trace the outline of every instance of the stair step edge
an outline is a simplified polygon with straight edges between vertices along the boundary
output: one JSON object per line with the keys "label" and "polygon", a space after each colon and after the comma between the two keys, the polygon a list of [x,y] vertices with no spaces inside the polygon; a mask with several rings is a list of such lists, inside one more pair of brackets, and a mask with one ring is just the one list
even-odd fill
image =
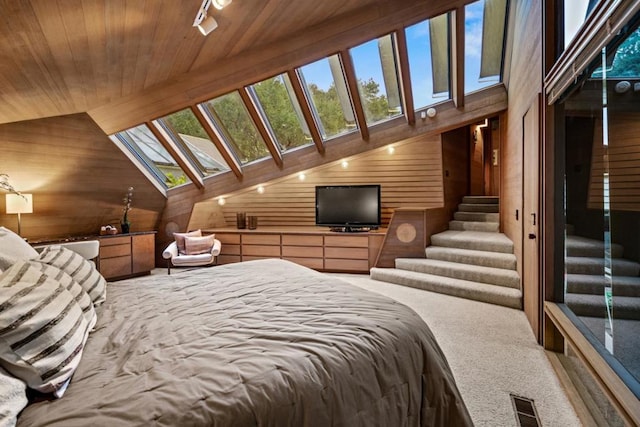
{"label": "stair step edge", "polygon": [[476,283],[468,281],[437,276],[421,273],[393,269],[373,268],[371,271],[371,278],[375,280],[380,280],[425,290],[449,295],[508,307],[520,310],[522,309],[522,294],[520,290],[481,283]]}

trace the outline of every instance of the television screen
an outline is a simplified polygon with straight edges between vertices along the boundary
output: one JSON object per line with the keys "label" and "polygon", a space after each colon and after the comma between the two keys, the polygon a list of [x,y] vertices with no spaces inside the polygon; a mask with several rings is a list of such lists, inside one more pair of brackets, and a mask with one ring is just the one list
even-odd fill
{"label": "television screen", "polygon": [[316,186],[316,224],[320,226],[337,227],[343,227],[348,229],[373,228],[380,226],[381,220],[380,191],[380,185],[349,185],[345,186]]}

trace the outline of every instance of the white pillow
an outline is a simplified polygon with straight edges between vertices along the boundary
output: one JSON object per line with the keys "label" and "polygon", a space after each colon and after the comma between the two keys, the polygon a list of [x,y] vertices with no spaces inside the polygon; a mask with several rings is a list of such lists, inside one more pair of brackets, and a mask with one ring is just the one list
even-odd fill
{"label": "white pillow", "polygon": [[47,276],[37,266],[25,261],[18,261],[0,276],[0,362],[7,371],[26,382],[29,387],[44,393],[52,393],[57,397],[61,397],[78,365],[89,333],[89,326],[79,306],[69,291]]}
{"label": "white pillow", "polygon": [[5,227],[0,227],[0,270],[6,270],[18,260],[26,260],[33,259],[38,257],[38,252],[32,247],[21,237]]}
{"label": "white pillow", "polygon": [[210,235],[199,237],[195,237],[185,236],[185,255],[194,255],[210,253],[215,242],[215,235]]}
{"label": "white pillow", "polygon": [[28,400],[26,394],[26,384],[21,380],[16,378],[0,367],[0,427],[15,426],[18,414],[26,407]]}
{"label": "white pillow", "polygon": [[102,275],[97,271],[94,265],[79,254],[62,246],[56,245],[46,246],[39,256],[38,261],[58,268],[71,276],[74,280],[78,282],[89,296],[95,307],[101,304],[106,300],[106,281]]}

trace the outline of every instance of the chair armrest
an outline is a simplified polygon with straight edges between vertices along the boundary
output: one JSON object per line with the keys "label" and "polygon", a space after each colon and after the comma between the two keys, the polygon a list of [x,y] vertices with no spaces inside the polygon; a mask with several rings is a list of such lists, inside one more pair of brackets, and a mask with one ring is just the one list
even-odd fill
{"label": "chair armrest", "polygon": [[221,243],[219,240],[215,239],[214,240],[214,245],[212,246],[211,255],[213,256],[218,256],[221,250]]}
{"label": "chair armrest", "polygon": [[174,257],[178,256],[178,250],[177,245],[175,241],[174,241],[166,247],[162,254],[163,258],[166,259],[170,259]]}

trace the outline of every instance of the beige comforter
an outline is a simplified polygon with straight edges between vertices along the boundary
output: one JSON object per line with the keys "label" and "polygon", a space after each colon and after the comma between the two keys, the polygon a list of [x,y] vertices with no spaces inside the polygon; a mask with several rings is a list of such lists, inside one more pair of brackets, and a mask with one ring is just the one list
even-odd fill
{"label": "beige comforter", "polygon": [[428,327],[415,312],[398,302],[356,287],[341,280],[280,260],[264,260],[197,270],[168,276],[160,275],[109,283],[107,302],[101,308],[96,329],[90,336],[79,368],[63,399],[30,404],[21,415],[17,424],[21,426],[299,426],[459,426],[472,424],[446,361]]}

